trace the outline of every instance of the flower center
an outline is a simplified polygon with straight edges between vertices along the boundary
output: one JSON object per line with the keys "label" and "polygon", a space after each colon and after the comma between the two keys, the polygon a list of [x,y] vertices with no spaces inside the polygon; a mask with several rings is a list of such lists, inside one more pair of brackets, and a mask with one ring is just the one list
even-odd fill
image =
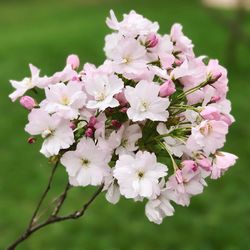
{"label": "flower center", "polygon": [[144,176],[144,172],[143,171],[139,171],[138,174],[139,179],[140,179]]}
{"label": "flower center", "polygon": [[32,81],[31,83],[31,78],[26,78],[25,83],[26,86],[28,87],[32,87],[33,85]]}
{"label": "flower center", "polygon": [[88,159],[84,158],[83,157],[81,164],[82,162],[82,166],[87,167],[89,165],[90,161]]}
{"label": "flower center", "polygon": [[66,106],[70,104],[70,100],[67,96],[63,96],[65,97],[62,97],[61,102],[61,104]]}
{"label": "flower center", "polygon": [[200,132],[202,135],[207,136],[211,134],[213,130],[212,126],[211,126],[208,122],[206,126],[200,128]]}
{"label": "flower center", "polygon": [[142,112],[146,112],[147,111],[149,107],[149,103],[148,102],[143,100],[142,102],[141,100],[140,107],[140,111]]}
{"label": "flower center", "polygon": [[105,97],[106,99],[106,94],[103,92],[99,93],[95,95],[95,100],[98,101],[104,101]]}
{"label": "flower center", "polygon": [[45,139],[52,135],[54,131],[50,129],[47,129],[43,131],[41,135],[43,139],[44,138]]}

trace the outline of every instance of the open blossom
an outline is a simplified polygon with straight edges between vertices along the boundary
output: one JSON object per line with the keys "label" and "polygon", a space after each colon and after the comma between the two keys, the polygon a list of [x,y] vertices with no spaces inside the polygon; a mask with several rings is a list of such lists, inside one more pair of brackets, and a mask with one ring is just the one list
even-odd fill
{"label": "open blossom", "polygon": [[211,177],[212,179],[216,179],[220,177],[232,166],[233,166],[238,158],[238,157],[232,154],[226,152],[222,152],[218,151],[215,155],[215,159],[213,161]]}
{"label": "open blossom", "polygon": [[181,170],[177,170],[175,174],[175,175],[170,176],[168,181],[166,184],[166,188],[168,193],[168,197],[175,202],[183,206],[188,206],[190,202],[190,198],[194,195],[197,195],[203,192],[203,188],[206,184],[202,177],[200,169],[198,167],[195,162],[190,160],[185,160],[187,161],[182,162],[183,167]]}
{"label": "open blossom", "polygon": [[29,64],[29,66],[31,73],[31,77],[25,77],[23,80],[19,81],[12,80],[10,81],[12,86],[15,88],[15,91],[9,95],[12,101],[16,101],[16,99],[22,96],[29,90],[37,86],[38,87],[43,84],[44,81],[46,81],[47,77],[43,77],[43,78],[39,76],[40,72],[40,71],[38,68],[31,64]]}
{"label": "open blossom", "polygon": [[99,185],[104,182],[104,177],[108,175],[110,170],[108,165],[109,157],[98,148],[98,144],[96,146],[92,139],[87,139],[83,138],[78,144],[75,151],[69,151],[65,153],[61,159],[61,163],[65,166],[67,172],[71,178],[72,182],[72,185],[77,186],[84,186],[91,185],[95,186]]}
{"label": "open blossom", "polygon": [[116,43],[114,48],[110,52],[112,53],[108,53],[108,49],[106,52],[107,56],[111,61],[112,59],[114,71],[118,73],[127,75],[132,74],[137,74],[142,72],[147,66],[146,55],[146,51],[145,47],[141,45],[139,41],[134,39],[135,38],[128,38],[120,37],[120,38]]}
{"label": "open blossom", "polygon": [[113,11],[111,9],[110,14],[110,18],[107,18],[106,22],[109,28],[110,28],[117,31],[123,35],[127,35],[131,36],[138,35],[146,35],[151,33],[155,33],[158,31],[159,27],[158,23],[156,22],[153,23],[149,20],[145,18],[141,15],[132,10],[129,14],[125,14],[122,21],[120,22],[119,23]]}
{"label": "open blossom", "polygon": [[54,85],[51,85],[45,89],[46,99],[41,104],[42,107],[49,113],[56,113],[61,117],[63,117],[67,119],[76,119],[79,114],[79,110],[85,106],[87,97],[85,93],[83,92],[81,84],[74,82],[70,81],[67,85],[63,83],[58,83]]}
{"label": "open blossom", "polygon": [[172,206],[168,197],[168,194],[166,190],[162,190],[158,198],[153,200],[149,200],[146,205],[145,208],[145,213],[149,221],[153,222],[157,224],[161,224],[163,220],[164,217],[168,216],[172,216],[174,213],[174,207]]}
{"label": "open blossom", "polygon": [[167,129],[166,125],[163,124],[165,123],[159,123],[157,127],[157,131],[160,135],[164,135],[163,140],[164,138],[164,144],[168,151],[172,154],[178,157],[181,157],[183,154],[185,146],[184,146],[182,141],[180,139],[173,137],[170,133],[173,131],[168,129]]}
{"label": "open blossom", "polygon": [[155,154],[147,152],[138,151],[135,155],[124,154],[120,155],[115,167],[114,172],[114,176],[117,180],[120,187],[121,194],[128,198],[138,198],[142,197],[153,198],[160,194],[159,178],[163,177],[167,175],[167,166],[157,162]]}
{"label": "open blossom", "polygon": [[192,132],[190,137],[188,138],[187,143],[187,148],[192,151],[203,150],[206,154],[215,153],[215,151],[223,146],[225,142],[225,137],[228,132],[228,126],[225,122],[221,121],[217,121],[213,120],[209,121],[206,120],[201,122],[198,126],[192,128]]}
{"label": "open blossom", "polygon": [[129,118],[133,121],[142,121],[146,119],[149,119],[153,121],[166,121],[168,117],[168,113],[167,109],[170,103],[168,98],[162,98],[158,96],[160,88],[160,86],[150,82],[144,81],[140,81],[135,88],[127,86],[125,90],[125,96],[129,103],[130,107],[127,112]]}
{"label": "open blossom", "polygon": [[66,149],[74,143],[74,136],[71,128],[70,127],[70,122],[60,118],[56,115],[50,115],[42,109],[33,109],[29,115],[29,122],[26,126],[25,129],[29,134],[34,135],[41,135],[44,140],[42,147],[40,151],[43,154],[47,157],[59,154],[60,149]]}
{"label": "open blossom", "polygon": [[92,78],[85,82],[85,86],[86,92],[94,99],[90,99],[87,104],[87,107],[91,109],[97,109],[104,110],[109,107],[114,107],[119,106],[119,102],[114,98],[115,95],[121,92],[124,85],[122,80],[120,79],[115,75],[108,75],[96,74]]}

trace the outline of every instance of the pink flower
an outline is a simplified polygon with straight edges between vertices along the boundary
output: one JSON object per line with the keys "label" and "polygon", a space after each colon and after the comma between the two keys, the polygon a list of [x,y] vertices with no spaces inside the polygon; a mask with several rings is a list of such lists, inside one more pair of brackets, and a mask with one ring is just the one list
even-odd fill
{"label": "pink flower", "polygon": [[36,102],[32,97],[28,96],[24,96],[20,98],[20,104],[25,108],[28,110],[31,110],[37,105]]}
{"label": "pink flower", "polygon": [[33,109],[29,114],[28,119],[29,117],[29,123],[25,127],[25,131],[32,135],[40,135],[44,140],[42,147],[40,151],[43,154],[47,157],[59,154],[60,149],[66,149],[74,143],[74,135],[72,130],[70,127],[70,122],[66,120],[62,119],[56,115],[50,115],[42,109]]}
{"label": "pink flower", "polygon": [[110,28],[117,31],[121,34],[127,36],[135,37],[137,35],[146,35],[151,33],[155,33],[158,31],[159,27],[158,23],[154,21],[154,23],[147,19],[142,16],[142,15],[138,14],[133,10],[128,14],[124,14],[123,16],[123,20],[119,23],[113,11],[112,9],[110,12],[110,18],[107,18],[106,23],[108,26]]}
{"label": "pink flower", "polygon": [[238,157],[230,153],[218,151],[215,155],[215,159],[213,161],[212,171],[211,175],[211,179],[216,179],[222,176],[229,168],[235,164]]}
{"label": "pink flower", "polygon": [[77,69],[79,67],[80,63],[79,57],[77,55],[73,54],[72,54],[68,56],[66,62],[67,64],[71,65],[72,69]]}
{"label": "pink flower", "polygon": [[107,155],[99,149],[98,145],[95,145],[92,139],[88,138],[86,139],[84,138],[79,142],[75,151],[69,151],[64,154],[61,159],[62,166],[64,165],[69,176],[70,181],[72,185],[77,186],[84,186],[91,185],[95,186],[99,185],[103,182],[105,177],[109,175],[110,169],[108,165],[108,161],[110,160],[110,156]]}
{"label": "pink flower", "polygon": [[178,204],[182,205],[183,206],[188,206],[190,202],[190,198],[195,195],[197,195],[203,192],[203,186],[206,185],[206,184],[201,175],[201,172],[199,168],[195,162],[190,160],[187,160],[182,162],[182,164],[183,168],[181,170],[177,170],[175,174],[169,177],[169,179],[167,183],[166,184],[166,189],[168,193],[167,193],[169,198]]}
{"label": "pink flower", "polygon": [[190,151],[194,151],[203,150],[205,154],[209,155],[211,153],[215,153],[216,150],[220,148],[224,145],[226,139],[225,136],[228,132],[228,126],[225,122],[221,121],[217,121],[213,120],[209,121],[206,120],[201,122],[198,126],[192,128],[191,136],[188,138],[186,146]]}
{"label": "pink flower", "polygon": [[176,90],[175,86],[172,80],[167,80],[165,83],[160,86],[160,90],[159,95],[162,97],[166,97],[172,95]]}
{"label": "pink flower", "polygon": [[172,41],[175,43],[174,47],[175,51],[180,51],[182,52],[181,56],[190,57],[194,57],[193,49],[194,45],[193,45],[191,40],[183,34],[182,29],[183,28],[181,24],[177,23],[175,23],[171,28],[170,36]]}

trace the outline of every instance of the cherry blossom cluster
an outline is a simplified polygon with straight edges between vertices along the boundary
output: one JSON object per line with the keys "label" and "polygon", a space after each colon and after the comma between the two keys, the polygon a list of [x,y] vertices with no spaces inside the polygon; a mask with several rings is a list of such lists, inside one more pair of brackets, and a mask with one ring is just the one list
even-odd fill
{"label": "cherry blossom cluster", "polygon": [[225,142],[229,127],[234,121],[231,111],[231,103],[226,97],[228,90],[227,70],[219,64],[217,60],[209,59],[205,56],[195,57],[192,41],[183,34],[181,25],[176,23],[171,27],[170,34],[158,34],[159,26],[157,22],[152,22],[133,11],[123,16],[123,20],[119,22],[112,10],[106,22],[112,33],[106,36],[104,50],[107,59],[98,67],[87,62],[81,69],[78,55],[69,55],[64,69],[51,76],[41,76],[38,68],[30,64],[31,76],[19,81],[10,81],[15,90],[10,96],[12,102],[17,100],[29,111],[27,124],[24,129],[31,135],[27,142],[34,143],[37,139],[42,138],[41,153],[51,160],[58,159],[65,168],[72,186],[103,186],[107,201],[116,204],[121,196],[136,201],[145,201],[145,213],[150,221],[160,224],[164,217],[173,215],[174,211],[173,203],[188,207],[191,197],[202,193],[206,183],[206,178],[216,179],[222,176],[236,161],[237,157],[230,153],[220,151]]}

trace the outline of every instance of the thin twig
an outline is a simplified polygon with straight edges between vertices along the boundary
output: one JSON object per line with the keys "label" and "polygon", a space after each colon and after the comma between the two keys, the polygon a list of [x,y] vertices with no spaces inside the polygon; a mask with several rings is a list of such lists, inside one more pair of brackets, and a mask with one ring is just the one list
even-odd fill
{"label": "thin twig", "polygon": [[[14,250],[20,243],[24,241],[28,238],[35,232],[44,227],[55,223],[72,219],[77,219],[83,216],[85,212],[87,209],[96,198],[102,191],[103,187],[103,185],[101,185],[97,190],[83,206],[80,210],[76,211],[73,213],[66,216],[60,216],[54,215],[52,214],[46,221],[42,223],[32,227],[28,230],[22,235],[13,243],[5,250]],[[61,204],[59,209],[57,213],[58,213],[66,197],[66,194],[65,197],[63,201],[58,204]],[[68,190],[67,188],[64,190]]]}
{"label": "thin twig", "polygon": [[37,214],[41,206],[49,191],[51,186],[52,181],[54,177],[54,175],[58,166],[59,161],[57,161],[53,167],[51,173],[48,183],[45,190],[44,191],[42,195],[34,212],[29,223],[28,229],[27,230],[32,227],[36,219]]}

